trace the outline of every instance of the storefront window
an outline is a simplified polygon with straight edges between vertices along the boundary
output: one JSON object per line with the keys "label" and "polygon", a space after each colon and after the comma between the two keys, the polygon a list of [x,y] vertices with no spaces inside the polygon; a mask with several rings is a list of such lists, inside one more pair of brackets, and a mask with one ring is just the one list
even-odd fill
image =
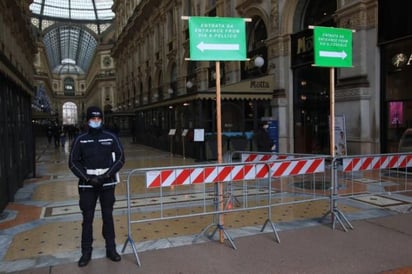
{"label": "storefront window", "polygon": [[383,135],[383,151],[388,152],[398,152],[398,146],[402,133],[407,129],[412,127],[412,77],[412,39],[405,40],[383,46],[383,71],[384,103],[382,107],[383,111],[383,126],[384,130]]}

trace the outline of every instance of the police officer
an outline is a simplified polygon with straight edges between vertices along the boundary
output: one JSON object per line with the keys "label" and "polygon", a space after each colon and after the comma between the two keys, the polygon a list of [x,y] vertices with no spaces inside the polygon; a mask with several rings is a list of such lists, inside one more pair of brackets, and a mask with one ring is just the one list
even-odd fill
{"label": "police officer", "polygon": [[106,257],[113,261],[117,262],[122,259],[116,250],[114,225],[113,216],[113,207],[115,200],[115,187],[118,182],[118,173],[125,161],[124,153],[122,145],[116,135],[104,129],[102,124],[103,114],[100,108],[92,106],[87,109],[88,131],[77,136],[72,145],[69,158],[69,167],[74,174],[79,178],[79,205],[83,215],[81,246],[82,255],[77,266],[82,267],[87,265],[91,259],[92,252],[93,232],[93,222],[96,204],[98,198],[100,203],[103,222],[102,233],[105,240],[106,253]]}

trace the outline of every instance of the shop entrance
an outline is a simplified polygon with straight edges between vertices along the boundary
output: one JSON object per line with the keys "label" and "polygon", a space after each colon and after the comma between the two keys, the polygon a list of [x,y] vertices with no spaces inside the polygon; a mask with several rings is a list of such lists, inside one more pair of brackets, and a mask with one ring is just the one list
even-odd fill
{"label": "shop entrance", "polygon": [[383,57],[383,62],[382,69],[384,77],[383,77],[382,132],[382,152],[394,153],[399,151],[406,152],[412,151],[412,146],[408,145],[408,148],[400,147],[400,142],[402,135],[407,129],[412,128],[412,95],[411,91],[412,81],[411,75],[412,69],[412,39],[406,39],[401,41],[390,43],[382,47]]}
{"label": "shop entrance", "polygon": [[329,68],[313,67],[314,61],[313,34],[313,30],[308,28],[308,26],[321,26],[332,27],[336,25],[333,16],[335,14],[337,1],[323,0],[308,0],[302,1],[296,6],[294,28],[295,32],[291,37],[291,61],[294,82],[293,89],[294,152],[299,153],[315,153],[330,154],[329,138],[330,88],[329,86],[330,78]]}
{"label": "shop entrance", "polygon": [[330,110],[329,71],[327,68],[316,68],[309,66],[294,69],[294,151],[297,153],[316,153],[329,154],[330,150],[329,141],[329,108]]}

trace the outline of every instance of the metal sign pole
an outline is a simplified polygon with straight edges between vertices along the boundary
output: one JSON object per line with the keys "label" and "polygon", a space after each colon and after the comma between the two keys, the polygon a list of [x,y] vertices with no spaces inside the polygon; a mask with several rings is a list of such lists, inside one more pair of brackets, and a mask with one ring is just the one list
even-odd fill
{"label": "metal sign pole", "polygon": [[[216,77],[216,116],[217,138],[217,159],[218,163],[222,163],[222,143],[221,120],[221,104],[220,69],[220,62],[216,61],[215,65]],[[219,211],[223,211],[223,183],[218,183],[217,187],[219,188],[217,192],[218,196],[218,207]],[[218,224],[219,228],[222,228],[224,224],[224,219],[223,214],[220,213],[218,217]],[[219,237],[220,243],[224,243],[224,231],[221,229],[219,229]]]}
{"label": "metal sign pole", "polygon": [[222,149],[221,144],[222,146],[221,125],[221,97],[220,76],[220,62],[216,61],[215,69],[216,73],[216,113],[217,141],[217,159],[218,163],[222,163]]}
{"label": "metal sign pole", "polygon": [[330,156],[335,157],[335,107],[335,76],[334,78],[335,71],[334,67],[331,67],[330,70]]}

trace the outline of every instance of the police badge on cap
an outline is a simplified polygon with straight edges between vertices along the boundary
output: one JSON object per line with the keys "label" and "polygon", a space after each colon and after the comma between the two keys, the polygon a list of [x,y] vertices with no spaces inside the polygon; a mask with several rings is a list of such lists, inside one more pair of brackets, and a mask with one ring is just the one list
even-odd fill
{"label": "police badge on cap", "polygon": [[103,114],[100,108],[95,106],[92,106],[87,109],[87,120],[88,120],[94,117],[98,117],[103,119]]}

